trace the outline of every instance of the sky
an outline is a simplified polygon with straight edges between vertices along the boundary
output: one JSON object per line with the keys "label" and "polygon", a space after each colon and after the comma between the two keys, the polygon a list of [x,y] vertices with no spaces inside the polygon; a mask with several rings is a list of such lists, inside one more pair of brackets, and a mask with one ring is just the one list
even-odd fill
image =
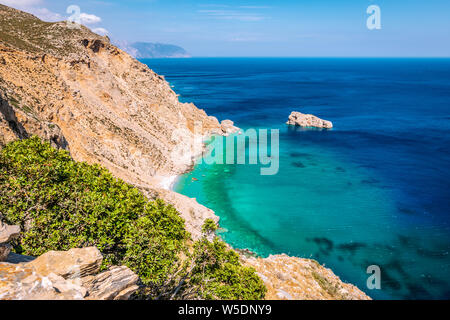
{"label": "sky", "polygon": [[[71,14],[66,11],[71,4],[80,7],[80,22],[99,34],[107,34],[112,40],[133,42],[137,41],[167,43],[182,46],[193,56],[202,57],[369,57],[450,57],[450,0],[444,0],[244,0],[129,0],[125,1],[111,0],[94,1],[78,0],[0,0],[0,2],[34,14],[45,21],[66,20]],[[380,10],[379,20],[369,20],[379,22],[381,29],[369,29],[367,23],[373,12],[367,14],[367,9],[375,4]]]}

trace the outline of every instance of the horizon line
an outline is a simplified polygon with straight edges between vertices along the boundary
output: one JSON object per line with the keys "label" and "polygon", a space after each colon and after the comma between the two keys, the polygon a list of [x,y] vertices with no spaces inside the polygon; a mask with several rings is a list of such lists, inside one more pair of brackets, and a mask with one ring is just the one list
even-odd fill
{"label": "horizon line", "polygon": [[331,59],[329,58],[336,59],[450,59],[450,56],[192,56],[190,57],[172,57],[150,58],[140,58],[143,59],[185,59],[208,58],[253,58],[257,59],[262,58],[260,59],[269,58],[278,58],[276,59],[284,58],[288,59],[293,58],[324,59]]}

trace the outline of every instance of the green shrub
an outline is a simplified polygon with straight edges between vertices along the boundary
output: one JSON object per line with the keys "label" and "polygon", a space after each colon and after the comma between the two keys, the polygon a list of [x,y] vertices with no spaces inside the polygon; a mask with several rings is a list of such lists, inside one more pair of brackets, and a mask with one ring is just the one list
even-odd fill
{"label": "green shrub", "polygon": [[42,143],[38,137],[11,143],[0,152],[0,214],[8,223],[21,225],[22,234],[14,244],[14,252],[38,256],[50,250],[66,250],[96,245],[104,257],[102,269],[115,265],[126,265],[139,275],[142,283],[139,298],[167,298],[246,299],[260,299],[264,297],[265,287],[252,269],[244,267],[240,264],[238,255],[217,238],[212,243],[206,239],[218,228],[214,221],[206,220],[203,229],[206,236],[192,245],[189,234],[185,229],[184,221],[173,207],[160,200],[150,202],[134,187],[114,177],[106,170],[97,165],[90,165],[73,161],[67,152],[54,149],[47,143]]}
{"label": "green shrub", "polygon": [[18,141],[8,145],[0,153],[0,211],[10,224],[20,224],[23,232],[15,247],[16,252],[36,256],[40,255],[50,250],[67,250],[78,247],[97,246],[104,256],[103,269],[113,264],[125,264],[138,273],[143,283],[150,286],[157,291],[165,282],[171,273],[175,272],[180,263],[179,258],[189,236],[184,227],[184,222],[175,209],[159,200],[155,202],[148,201],[137,189],[113,177],[107,170],[95,165],[74,162],[67,152],[54,150],[48,143],[42,143],[37,137],[26,140]]}
{"label": "green shrub", "polygon": [[233,250],[229,249],[226,244],[217,237],[211,243],[206,237],[196,242],[194,246],[192,275],[189,282],[189,286],[195,288],[202,298],[206,299],[245,300],[256,300],[263,299],[266,293],[266,289],[263,282],[256,274],[254,269],[249,267],[245,267],[241,265],[238,254]]}
{"label": "green shrub", "polygon": [[218,230],[218,226],[216,222],[211,219],[206,219],[203,226],[202,227],[202,232],[205,234],[211,234]]}

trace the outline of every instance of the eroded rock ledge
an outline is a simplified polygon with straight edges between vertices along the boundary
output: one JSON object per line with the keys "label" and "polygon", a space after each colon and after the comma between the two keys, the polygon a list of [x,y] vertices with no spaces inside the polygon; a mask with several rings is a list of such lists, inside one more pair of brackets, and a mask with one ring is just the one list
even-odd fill
{"label": "eroded rock ledge", "polygon": [[138,276],[127,267],[112,266],[107,271],[99,273],[103,258],[99,250],[94,247],[79,249],[74,249],[64,252],[50,251],[37,258],[27,257],[9,253],[10,246],[7,242],[19,235],[19,226],[7,226],[0,221],[0,250],[8,245],[8,250],[3,251],[0,255],[0,300],[125,300],[138,290]]}
{"label": "eroded rock ledge", "polygon": [[18,226],[12,226],[4,224],[0,219],[0,262],[6,260],[11,250],[11,245],[8,243],[11,241],[15,238],[19,236],[20,232],[20,227]]}

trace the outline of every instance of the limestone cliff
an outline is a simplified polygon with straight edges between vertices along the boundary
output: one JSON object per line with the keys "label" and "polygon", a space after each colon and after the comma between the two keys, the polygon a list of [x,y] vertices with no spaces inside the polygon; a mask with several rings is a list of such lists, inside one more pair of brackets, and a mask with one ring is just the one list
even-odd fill
{"label": "limestone cliff", "polygon": [[[227,134],[236,129],[231,121],[220,122],[192,104],[181,103],[166,81],[147,67],[110,43],[108,37],[101,37],[82,26],[75,27],[64,22],[54,23],[43,22],[29,14],[0,5],[0,145],[35,134],[49,141],[56,147],[67,149],[75,160],[101,164],[118,177],[138,187],[149,197],[159,197],[174,205],[186,221],[187,230],[196,238],[200,236],[202,223],[208,218],[218,221],[213,211],[182,195],[161,188],[161,181],[166,177],[183,173],[190,169],[197,154],[201,148],[203,137],[213,134]],[[262,276],[269,288],[269,293],[281,286],[279,281],[275,282],[267,275],[267,271],[275,272],[271,260],[261,259],[248,263],[254,266]],[[296,295],[296,286],[291,286],[286,283],[282,287],[292,298],[317,298],[313,295]],[[361,298],[366,296],[355,288],[346,298]],[[92,288],[101,288],[101,279],[91,279]],[[301,259],[291,258],[286,263],[303,263]],[[335,296],[327,294],[326,298],[343,298],[341,293]],[[201,123],[200,131],[194,130],[197,123]],[[302,277],[300,272],[293,276],[297,280]],[[274,294],[269,298],[283,298]],[[329,276],[337,282],[330,271]],[[316,285],[307,290],[316,290]]]}

